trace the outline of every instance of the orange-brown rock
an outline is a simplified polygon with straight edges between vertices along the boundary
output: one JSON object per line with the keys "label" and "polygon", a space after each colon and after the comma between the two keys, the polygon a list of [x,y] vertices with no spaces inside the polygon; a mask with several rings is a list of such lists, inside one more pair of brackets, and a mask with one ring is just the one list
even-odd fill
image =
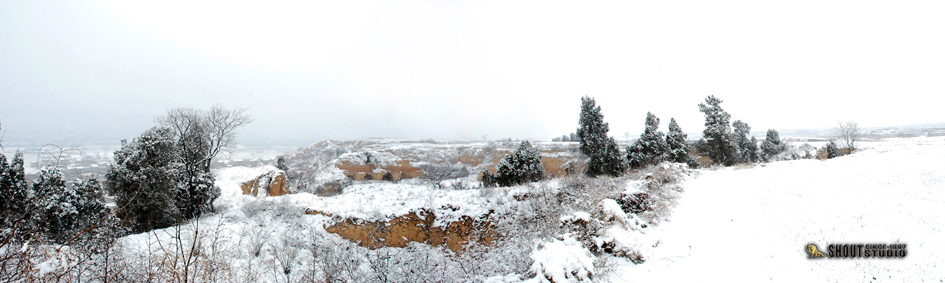
{"label": "orange-brown rock", "polygon": [[288,184],[284,172],[278,171],[272,171],[262,175],[254,179],[241,184],[241,188],[244,195],[259,196],[260,189],[267,196],[279,196],[289,194],[291,193],[288,188]]}
{"label": "orange-brown rock", "polygon": [[[337,167],[343,171],[345,175],[357,180],[382,180],[385,173],[390,173],[393,181],[404,179],[415,178],[422,175],[422,171],[418,168],[412,166],[408,160],[396,161],[396,165],[386,166],[378,166],[362,164],[356,164],[346,161],[342,161],[338,162]],[[381,173],[375,172],[375,169],[380,169]]]}
{"label": "orange-brown rock", "polygon": [[[382,180],[386,174],[390,174],[389,178],[393,181],[420,177],[424,174],[421,169],[410,164],[415,156],[408,156],[408,153],[395,150],[384,150],[380,151],[403,159],[386,165],[378,165],[340,160],[335,166],[343,171],[344,175],[354,180]],[[499,148],[455,147],[456,148],[435,147],[434,150],[447,151],[454,151],[458,153],[449,158],[441,160],[423,160],[436,164],[447,162],[454,164],[458,162],[470,167],[477,167],[484,163],[491,164],[486,168],[491,172],[495,173],[495,168],[501,159],[513,153],[512,149]],[[560,154],[566,150],[558,149],[547,149],[542,151],[541,159],[545,167],[546,174],[556,177],[560,177],[577,172],[583,172],[587,167],[582,160],[573,159],[567,154]]]}
{"label": "orange-brown rock", "polygon": [[[370,249],[375,249],[383,247],[406,247],[408,243],[413,242],[425,243],[434,246],[446,245],[446,247],[458,253],[471,241],[475,241],[481,244],[489,245],[497,237],[493,224],[486,220],[463,216],[460,221],[456,221],[448,224],[444,227],[433,226],[437,216],[422,208],[421,210],[400,216],[386,222],[380,221],[362,221],[355,219],[347,219],[325,228],[327,232],[336,234],[348,240]],[[329,214],[312,210],[307,210],[306,214],[332,216]]]}

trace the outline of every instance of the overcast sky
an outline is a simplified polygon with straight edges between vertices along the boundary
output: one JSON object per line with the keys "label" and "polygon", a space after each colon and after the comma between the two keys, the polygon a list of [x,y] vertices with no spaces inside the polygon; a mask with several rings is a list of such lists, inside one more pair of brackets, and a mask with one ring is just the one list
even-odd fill
{"label": "overcast sky", "polygon": [[704,120],[696,105],[712,94],[724,100],[723,108],[755,130],[834,127],[837,120],[854,120],[867,127],[944,122],[942,106],[945,83],[945,9],[942,2],[868,1],[833,2],[829,1],[700,1],[538,2],[406,1],[360,2],[354,1],[252,2],[230,1],[0,1],[0,122],[7,141],[41,131],[66,135],[87,134],[132,138],[153,125],[153,117],[175,107],[209,108],[212,104],[245,108],[256,121],[239,132],[244,137],[272,137],[306,141],[379,137],[456,139],[505,138],[551,138],[576,130],[581,96],[595,97],[615,137],[639,136],[648,110],[660,117],[662,131],[673,116],[686,132],[701,132]]}

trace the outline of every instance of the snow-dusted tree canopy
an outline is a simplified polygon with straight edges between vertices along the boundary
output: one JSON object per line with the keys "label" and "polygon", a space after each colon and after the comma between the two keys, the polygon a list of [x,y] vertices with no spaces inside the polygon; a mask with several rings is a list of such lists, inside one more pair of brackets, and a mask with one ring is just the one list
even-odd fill
{"label": "snow-dusted tree canopy", "polygon": [[540,158],[540,151],[527,141],[523,141],[514,153],[502,159],[497,166],[496,173],[494,177],[497,185],[502,186],[511,186],[531,182],[539,181],[545,177],[545,170]]}
{"label": "snow-dusted tree canopy", "polygon": [[630,166],[634,168],[641,168],[645,166],[659,163],[667,158],[669,150],[663,132],[658,131],[659,123],[659,118],[648,111],[645,126],[645,131],[640,137],[632,146],[628,148],[628,158]]}
{"label": "snow-dusted tree canopy", "polygon": [[668,149],[667,156],[668,160],[679,163],[685,163],[689,162],[689,154],[690,148],[686,141],[687,136],[672,117],[668,126],[669,130],[666,136],[666,144]]}
{"label": "snow-dusted tree canopy", "polygon": [[784,151],[786,149],[786,145],[781,142],[779,135],[777,131],[773,129],[769,129],[766,134],[766,138],[761,146],[761,150],[764,154],[766,159],[770,159]]}
{"label": "snow-dusted tree canopy", "polygon": [[628,165],[624,155],[620,151],[616,144],[615,140],[607,135],[609,128],[608,124],[603,121],[600,106],[597,106],[593,98],[587,96],[582,97],[581,112],[579,122],[579,127],[576,133],[579,139],[580,145],[580,150],[589,157],[586,174],[590,176],[605,175],[618,176],[626,170]]}
{"label": "snow-dusted tree canopy", "polygon": [[732,124],[735,133],[738,138],[738,147],[739,151],[738,158],[738,162],[753,162],[757,161],[757,145],[752,138],[749,138],[751,128],[748,124],[741,121],[741,120],[737,120]]}
{"label": "snow-dusted tree canopy", "polygon": [[123,147],[115,153],[115,164],[108,169],[106,186],[111,195],[115,195],[116,203],[119,208],[118,215],[134,232],[142,232],[157,228],[170,227],[178,222],[180,213],[177,203],[180,187],[177,182],[180,175],[181,167],[180,158],[176,146],[177,140],[172,130],[165,127],[153,127],[131,142],[124,143]]}
{"label": "snow-dusted tree canopy", "polygon": [[25,229],[14,231],[15,226],[21,218],[26,217],[33,197],[32,189],[27,183],[25,179],[23,155],[18,152],[13,157],[9,165],[5,156],[0,153],[0,193],[7,198],[0,202],[0,222],[1,236],[5,238],[13,236],[18,240],[22,240],[28,237],[30,232]]}
{"label": "snow-dusted tree canopy", "polygon": [[713,162],[730,165],[737,162],[737,138],[733,133],[730,126],[730,114],[723,110],[720,105],[723,101],[715,96],[711,95],[706,98],[704,103],[699,103],[699,109],[705,116],[705,129],[703,132],[703,136],[707,143],[709,156]]}

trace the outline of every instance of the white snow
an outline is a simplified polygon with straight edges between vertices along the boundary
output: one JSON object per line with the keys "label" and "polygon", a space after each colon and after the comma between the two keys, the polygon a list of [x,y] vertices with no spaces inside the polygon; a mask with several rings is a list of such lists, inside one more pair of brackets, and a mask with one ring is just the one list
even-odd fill
{"label": "white snow", "polygon": [[[874,280],[884,282],[939,282],[945,275],[945,251],[943,225],[945,221],[945,139],[936,137],[892,140],[862,144],[869,148],[851,155],[825,161],[815,160],[782,161],[747,169],[727,168],[702,171],[700,176],[683,184],[685,191],[676,210],[657,231],[661,244],[644,264],[637,265],[625,262],[612,280],[616,282],[693,282],[716,281],[759,282],[865,282]],[[830,243],[906,243],[909,254],[903,259],[808,259],[804,247],[812,242],[825,250]]]}
{"label": "white snow", "polygon": [[589,213],[581,211],[577,211],[569,215],[562,216],[559,220],[561,222],[569,222],[576,221],[580,220],[586,222],[590,222],[591,220],[591,216]]}
{"label": "white snow", "polygon": [[308,208],[344,218],[354,218],[369,221],[387,221],[393,218],[424,209],[435,212],[437,218],[434,224],[438,225],[458,220],[463,216],[476,216],[485,215],[494,204],[489,203],[490,199],[480,197],[479,190],[433,190],[430,185],[418,185],[406,183],[395,184],[387,182],[378,181],[356,184],[345,189],[345,193],[337,196],[321,198],[317,197],[306,198],[306,202],[299,202]]}
{"label": "white snow", "polygon": [[254,199],[254,197],[242,195],[241,184],[273,171],[281,171],[277,168],[270,165],[256,167],[231,167],[220,169],[214,171],[216,180],[215,185],[219,186],[221,190],[221,194],[219,198],[214,201],[214,206],[218,208],[223,208],[240,207],[242,203]]}
{"label": "white snow", "polygon": [[626,219],[627,215],[616,201],[612,199],[606,199],[600,202],[602,213],[603,211],[606,220],[616,219],[619,220]]}
{"label": "white snow", "polygon": [[544,243],[543,247],[536,249],[531,256],[534,261],[531,268],[531,272],[536,273],[537,276],[525,282],[555,282],[559,283],[570,282],[589,282],[594,274],[593,258],[588,250],[582,247],[581,243],[570,237],[566,237],[563,241],[555,239],[548,243]]}
{"label": "white snow", "polygon": [[[945,136],[864,142],[866,148],[855,154],[825,161],[813,160],[780,161],[757,166],[699,169],[698,178],[686,178],[678,205],[664,222],[643,228],[637,215],[624,213],[616,201],[607,198],[599,203],[600,211],[576,211],[561,217],[560,221],[589,220],[600,216],[611,225],[592,240],[599,245],[604,242],[613,243],[613,250],[634,251],[646,261],[638,265],[620,257],[616,272],[601,280],[608,282],[771,282],[865,282],[939,282],[945,275],[945,234],[942,230],[945,216]],[[423,209],[436,213],[438,225],[465,216],[483,215],[502,206],[497,200],[511,201],[514,193],[528,190],[527,185],[490,191],[506,197],[484,197],[486,191],[433,189],[431,185],[409,180],[395,184],[381,181],[356,182],[340,195],[326,198],[304,193],[258,199],[243,195],[238,184],[277,169],[267,166],[258,168],[232,167],[215,171],[217,183],[223,192],[214,204],[222,213],[200,219],[204,228],[222,222],[231,245],[245,245],[242,238],[250,239],[251,229],[266,224],[266,235],[277,236],[302,226],[305,233],[325,233],[320,227],[330,219],[324,216],[301,216],[294,222],[280,220],[280,208],[293,214],[308,208],[342,218],[381,221]],[[556,282],[568,282],[587,278],[595,272],[592,254],[575,239],[565,234],[562,240],[547,242],[532,252],[534,277],[528,281],[539,282],[551,277]],[[830,243],[906,243],[910,254],[904,259],[808,259],[804,247],[815,242],[823,251]],[[125,237],[124,241],[139,250],[155,249],[152,237],[168,239],[170,229]],[[526,274],[510,274],[486,278],[486,282],[518,282]],[[627,181],[619,188],[627,193],[640,192],[643,181]],[[252,266],[252,258],[242,253],[233,266]],[[57,266],[51,262],[37,264],[35,268],[48,271]],[[276,207],[262,216],[249,215],[263,210],[254,207]],[[560,187],[560,180],[550,180],[543,184],[552,189]],[[455,181],[469,182],[475,177]]]}

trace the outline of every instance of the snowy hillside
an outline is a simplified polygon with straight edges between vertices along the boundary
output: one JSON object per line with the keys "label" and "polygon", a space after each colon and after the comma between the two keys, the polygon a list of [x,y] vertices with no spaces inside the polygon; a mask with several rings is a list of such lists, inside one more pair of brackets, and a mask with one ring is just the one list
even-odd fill
{"label": "snowy hillside", "polygon": [[[835,159],[782,161],[760,165],[688,170],[668,167],[622,178],[583,180],[563,178],[508,188],[459,190],[437,189],[417,179],[394,183],[379,181],[357,181],[339,195],[326,198],[303,192],[279,197],[253,197],[241,195],[239,184],[274,168],[223,168],[215,172],[223,193],[216,203],[217,213],[179,228],[205,251],[200,266],[220,268],[199,274],[261,282],[294,282],[336,279],[354,281],[434,281],[541,282],[546,279],[561,281],[639,282],[764,281],[797,282],[937,282],[945,272],[944,219],[945,179],[945,137],[925,137],[864,143],[861,152]],[[435,221],[430,227],[443,227],[470,217],[491,223],[493,229],[503,236],[485,244],[472,244],[458,252],[413,241],[398,247],[369,249],[325,229],[340,225],[380,225],[408,214],[433,213]],[[147,264],[187,257],[168,248],[189,245],[176,240],[177,227],[124,237],[125,265],[144,276],[162,273]],[[829,243],[907,243],[909,255],[901,259],[809,259],[804,247],[811,242],[825,249]],[[658,215],[629,213],[614,198],[647,191],[660,169],[681,173],[676,194],[670,190],[664,202],[665,220]],[[569,193],[581,186],[599,189]],[[474,176],[454,182],[475,182]]]}
{"label": "snowy hillside", "polygon": [[[702,171],[699,177],[684,184],[686,191],[670,220],[660,227],[661,246],[651,260],[639,265],[625,265],[614,277],[614,282],[696,282],[723,278],[727,281],[755,282],[939,282],[945,275],[945,168],[945,138],[890,139],[863,144],[866,149],[852,155],[824,161],[814,160],[781,161],[751,168],[736,167]],[[909,255],[902,259],[809,259],[803,247],[812,242],[825,249],[828,243],[906,243]]]}

